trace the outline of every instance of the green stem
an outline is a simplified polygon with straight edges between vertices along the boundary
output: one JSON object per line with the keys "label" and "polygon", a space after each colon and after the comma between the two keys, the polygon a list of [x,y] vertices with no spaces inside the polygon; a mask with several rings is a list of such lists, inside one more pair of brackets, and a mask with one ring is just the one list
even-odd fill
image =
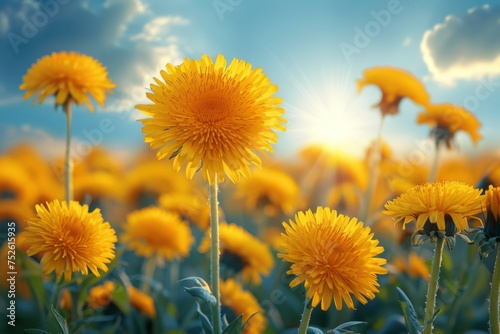
{"label": "green stem", "polygon": [[173,299],[175,296],[176,286],[177,286],[179,279],[180,269],[180,265],[179,260],[175,259],[174,260],[170,262],[169,267],[169,272],[168,270],[170,285],[169,283],[170,289],[170,293]]}
{"label": "green stem", "polygon": [[141,289],[144,293],[148,294],[150,290],[151,284],[154,279],[154,276],[157,262],[157,258],[156,254],[154,254],[146,260],[144,267],[144,278],[142,282],[142,286]]}
{"label": "green stem", "polygon": [[221,312],[220,289],[219,283],[220,277],[220,250],[219,237],[218,196],[218,187],[217,176],[215,173],[213,185],[210,185],[210,222],[211,242],[210,259],[211,285],[212,293],[216,299],[216,304],[212,306],[212,317],[214,332],[214,334],[222,334],[221,321]]}
{"label": "green stem", "polygon": [[490,299],[490,334],[500,334],[500,322],[499,305],[500,275],[500,245],[498,242],[496,245],[497,251],[495,265],[493,273],[492,280]]}
{"label": "green stem", "polygon": [[440,147],[439,143],[436,143],[436,146],[435,153],[429,176],[428,182],[434,182],[436,181],[438,168],[440,155]]}
{"label": "green stem", "polygon": [[379,125],[378,134],[374,145],[373,152],[369,155],[368,167],[372,174],[369,179],[367,187],[361,205],[359,217],[358,217],[361,222],[367,223],[367,220],[369,213],[372,196],[375,190],[378,179],[379,167],[381,159],[382,137],[382,130],[385,117],[383,115]]}
{"label": "green stem", "polygon": [[73,198],[72,170],[71,155],[71,146],[70,148],[71,140],[71,99],[68,99],[63,105],[63,109],[66,115],[67,124],[66,131],[66,141],[65,164],[65,199],[68,204]]}
{"label": "green stem", "polygon": [[304,310],[302,316],[299,329],[299,334],[306,334],[307,332],[308,327],[313,308],[312,308],[310,299],[306,297],[304,306]]}
{"label": "green stem", "polygon": [[432,264],[430,281],[428,286],[426,306],[425,313],[425,318],[424,323],[427,324],[424,330],[424,334],[431,334],[433,329],[432,319],[435,311],[435,304],[437,293],[438,287],[439,273],[441,265],[442,260],[442,256],[445,242],[445,238],[437,238],[433,261]]}
{"label": "green stem", "polygon": [[50,312],[50,305],[53,305],[56,310],[59,310],[59,297],[64,279],[64,275],[60,275],[62,276],[58,278],[56,277],[55,283],[52,292],[49,305],[48,306],[47,312]]}

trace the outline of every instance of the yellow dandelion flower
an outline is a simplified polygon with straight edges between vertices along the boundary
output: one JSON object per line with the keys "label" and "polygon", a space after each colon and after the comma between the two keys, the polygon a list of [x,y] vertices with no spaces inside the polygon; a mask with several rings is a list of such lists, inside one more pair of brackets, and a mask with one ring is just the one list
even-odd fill
{"label": "yellow dandelion flower", "polygon": [[124,232],[122,236],[122,241],[128,244],[127,248],[135,250],[136,254],[146,257],[157,255],[165,258],[170,261],[175,258],[180,259],[189,255],[190,249],[194,241],[191,231],[187,223],[183,221],[177,213],[165,211],[156,207],[149,207],[143,209],[134,211],[127,215],[127,221],[124,227]]}
{"label": "yellow dandelion flower", "polygon": [[339,208],[345,209],[349,212],[355,212],[358,208],[360,200],[360,193],[355,184],[351,182],[347,182],[342,184],[335,186],[328,192],[327,199],[328,206],[337,208],[337,210],[341,210]]}
{"label": "yellow dandelion flower", "polygon": [[33,180],[21,164],[13,158],[6,156],[0,157],[0,199],[14,199],[30,205],[34,204],[38,194],[37,188],[33,185]]}
{"label": "yellow dandelion flower", "polygon": [[16,200],[9,199],[7,200],[0,200],[0,222],[15,222],[16,224],[17,231],[19,231],[19,228],[24,228],[27,221],[35,216],[35,212],[32,206],[20,201]]}
{"label": "yellow dandelion flower", "polygon": [[102,66],[99,62],[92,57],[74,52],[55,52],[40,59],[31,67],[23,78],[23,82],[20,86],[20,90],[26,90],[24,98],[28,99],[35,94],[33,104],[38,100],[41,104],[47,96],[55,95],[56,99],[56,105],[62,105],[70,100],[74,101],[78,105],[85,103],[92,113],[94,109],[89,99],[90,94],[103,108],[106,95],[116,86],[107,76],[106,68]]}
{"label": "yellow dandelion flower", "polygon": [[438,168],[436,179],[438,181],[458,181],[463,182],[470,185],[474,185],[478,184],[481,177],[481,171],[475,167],[473,162],[464,156],[459,156],[441,161]]}
{"label": "yellow dandelion flower", "polygon": [[118,197],[119,193],[119,190],[117,186],[119,183],[119,179],[114,175],[108,172],[102,171],[95,172],[88,172],[75,175],[74,180],[74,198],[78,200],[83,201],[86,196],[91,196],[92,199],[107,197]]}
{"label": "yellow dandelion flower", "polygon": [[408,268],[408,272],[411,277],[420,277],[427,282],[430,278],[430,273],[429,268],[424,259],[414,252],[411,252],[409,256]]}
{"label": "yellow dandelion flower", "polygon": [[500,186],[500,163],[497,163],[496,165],[491,168],[487,176],[487,178],[491,180],[492,185],[496,186]]}
{"label": "yellow dandelion flower", "polygon": [[259,334],[263,333],[267,325],[267,319],[264,315],[264,311],[256,299],[249,291],[245,291],[242,286],[232,279],[229,279],[220,283],[220,290],[222,309],[223,314],[225,314],[229,322],[235,320],[238,316],[242,315],[242,322],[244,323],[253,315],[254,315],[248,322],[242,334]]}
{"label": "yellow dandelion flower", "polygon": [[428,282],[430,278],[430,273],[429,268],[426,263],[424,259],[414,252],[411,252],[406,260],[403,256],[398,256],[393,260],[393,264],[400,272],[407,273],[410,277],[415,278],[419,277]]}
{"label": "yellow dandelion flower", "polygon": [[234,182],[239,181],[240,177],[250,175],[250,165],[261,166],[261,158],[255,153],[262,151],[273,152],[271,144],[277,143],[277,135],[273,130],[285,130],[285,121],[281,116],[285,110],[279,107],[283,100],[272,95],[279,89],[259,68],[252,70],[251,65],[242,60],[234,59],[226,69],[226,59],[220,54],[214,63],[210,57],[203,55],[201,61],[185,59],[179,67],[168,63],[165,71],[161,71],[161,80],[154,78],[155,83],[151,85],[152,93],[145,94],[154,104],[135,106],[138,110],[152,117],[142,120],[145,139],[152,149],[158,149],[157,158],[174,157],[174,167],[178,171],[182,166],[186,165],[186,175],[191,179],[196,171],[201,168],[202,175],[213,185],[216,173],[220,182],[224,181],[225,175]]}
{"label": "yellow dandelion flower", "polygon": [[92,287],[89,292],[87,299],[87,303],[89,307],[93,309],[100,308],[105,308],[110,304],[112,297],[113,292],[115,288],[115,283],[112,281],[106,281],[104,284]]}
{"label": "yellow dandelion flower", "polygon": [[385,161],[380,162],[380,175],[381,179],[385,180],[389,188],[394,194],[399,195],[405,192],[414,186],[426,183],[428,179],[429,171],[427,167],[422,164],[414,164],[405,159],[401,160]]}
{"label": "yellow dandelion flower", "polygon": [[71,293],[68,288],[64,288],[63,290],[62,288],[60,299],[60,303],[59,301],[60,308],[65,310],[69,313],[71,312],[73,307],[72,302],[73,302],[72,299]]}
{"label": "yellow dandelion flower", "polygon": [[458,232],[465,230],[468,226],[467,218],[475,218],[474,215],[481,212],[482,190],[476,189],[464,183],[455,181],[444,181],[415,186],[397,198],[386,203],[383,213],[395,219],[395,224],[403,221],[403,230],[410,221],[416,220],[416,230],[422,230],[430,227],[425,224],[437,224],[437,231],[449,231],[450,227],[454,231],[453,226],[446,226],[452,223]]}
{"label": "yellow dandelion flower", "polygon": [[183,218],[194,224],[199,228],[203,230],[207,229],[210,224],[210,209],[208,203],[208,199],[203,200],[198,196],[188,193],[168,193],[160,196],[159,201],[159,206],[165,210],[176,212]]}
{"label": "yellow dandelion flower", "polygon": [[385,66],[371,68],[364,71],[362,79],[357,80],[358,93],[367,85],[375,85],[379,87],[382,93],[382,97],[380,102],[372,107],[379,107],[383,116],[390,114],[397,114],[399,111],[399,104],[403,98],[407,98],[411,100],[416,104],[426,106],[430,101],[430,97],[425,87],[415,76],[408,72],[398,68]]}
{"label": "yellow dandelion flower", "polygon": [[36,152],[32,147],[27,144],[19,144],[10,149],[7,154],[18,162],[28,174],[33,188],[35,187],[37,195],[35,201],[30,204],[42,203],[56,199],[61,199],[63,196],[63,189],[57,178],[56,172],[60,171],[62,176],[63,167],[62,162],[60,166],[51,165]]}
{"label": "yellow dandelion flower", "polygon": [[[236,273],[241,271],[244,281],[252,281],[257,284],[261,283],[261,279],[260,275],[269,275],[274,263],[274,259],[268,246],[238,225],[222,222],[220,225],[220,240],[221,264],[229,271]],[[210,251],[210,233],[208,233],[201,242],[199,247],[199,251],[204,253]]]}
{"label": "yellow dandelion flower", "polygon": [[479,131],[481,124],[475,116],[469,111],[462,107],[447,103],[441,104],[432,104],[427,106],[425,110],[419,113],[417,119],[417,123],[420,124],[427,123],[432,129],[431,134],[435,139],[437,144],[443,142],[445,143],[448,148],[451,148],[451,142],[454,138],[455,133],[458,131],[464,131],[469,135],[474,145],[476,145],[478,141],[482,139],[482,137]]}
{"label": "yellow dandelion flower", "polygon": [[250,178],[241,181],[238,185],[235,195],[238,200],[245,200],[245,208],[250,211],[259,208],[263,208],[267,215],[274,216],[281,212],[289,214],[293,212],[298,204],[299,200],[299,187],[293,179],[282,171],[274,169],[264,169],[256,171]]}
{"label": "yellow dandelion flower", "polygon": [[[82,167],[89,172],[107,172],[113,175],[119,175],[123,172],[122,167],[119,162],[104,149],[105,148],[94,146],[84,158],[81,162]],[[77,169],[75,168],[75,174]]]}
{"label": "yellow dandelion flower", "polygon": [[127,293],[129,298],[130,304],[140,312],[145,314],[150,318],[155,318],[156,312],[154,301],[152,297],[145,293],[130,285],[127,289]]}
{"label": "yellow dandelion flower", "polygon": [[179,177],[179,174],[175,172],[171,165],[162,162],[154,161],[145,161],[136,166],[126,175],[123,187],[124,196],[126,202],[137,207],[143,207],[156,203],[160,195],[166,193],[183,193],[190,192],[192,187],[188,180],[184,177]]}
{"label": "yellow dandelion flower", "polygon": [[87,205],[81,205],[75,201],[68,203],[56,200],[45,205],[36,205],[37,216],[28,221],[28,225],[23,233],[25,238],[25,244],[29,246],[27,256],[42,254],[41,264],[44,274],[50,274],[54,269],[58,278],[64,273],[65,279],[69,281],[73,272],[81,271],[84,275],[88,275],[88,269],[96,276],[100,276],[99,269],[105,272],[108,270],[107,264],[115,257],[114,249],[117,238],[114,230],[109,223],[104,221],[99,208],[89,213]]}
{"label": "yellow dandelion flower", "polygon": [[349,308],[354,309],[354,304],[351,294],[363,304],[367,304],[367,299],[373,299],[378,289],[377,274],[386,274],[388,269],[381,267],[386,263],[386,259],[374,257],[384,251],[377,240],[373,238],[373,232],[355,218],[337,214],[337,212],[328,208],[318,207],[314,214],[311,210],[298,212],[295,216],[295,221],[283,222],[285,232],[282,236],[282,252],[277,255],[285,261],[293,263],[287,273],[296,277],[289,283],[292,288],[304,283],[307,298],[311,299],[313,308],[321,303],[321,310],[328,310],[333,299],[337,311],[342,309],[342,300],[346,303]]}
{"label": "yellow dandelion flower", "polygon": [[380,155],[380,160],[382,161],[389,160],[391,159],[393,155],[393,151],[389,144],[385,141],[382,140],[380,143],[380,147],[378,151],[378,153],[375,149],[377,144],[377,140],[374,140],[367,149],[366,151],[365,158],[365,163],[367,163],[371,161],[372,155],[376,153]]}
{"label": "yellow dandelion flower", "polygon": [[484,233],[487,239],[496,237],[499,242],[500,240],[500,187],[493,187],[491,184],[486,192],[484,198],[485,202],[483,208],[485,208],[486,214],[486,219],[484,225]]}

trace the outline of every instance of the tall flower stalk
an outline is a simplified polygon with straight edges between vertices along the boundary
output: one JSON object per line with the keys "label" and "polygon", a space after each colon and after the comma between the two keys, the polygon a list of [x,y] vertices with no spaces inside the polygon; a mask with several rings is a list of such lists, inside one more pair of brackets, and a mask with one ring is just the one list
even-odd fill
{"label": "tall flower stalk", "polygon": [[71,99],[68,98],[63,105],[63,109],[66,115],[66,139],[65,164],[65,198],[68,203],[73,199],[73,191],[72,172],[71,149],[71,121],[72,117],[71,112]]}
{"label": "tall flower stalk", "polygon": [[491,285],[491,289],[489,301],[490,323],[490,334],[500,334],[500,312],[499,308],[500,272],[500,187],[494,187],[490,185],[484,196],[485,201],[483,206],[485,210],[486,218],[484,224],[483,236],[479,248],[482,259],[486,257],[496,249],[496,258],[493,271]]}
{"label": "tall flower stalk", "polygon": [[497,242],[496,249],[496,257],[494,269],[492,279],[491,285],[490,302],[489,308],[490,316],[490,334],[500,334],[500,314],[499,307],[500,301],[499,297],[500,285],[500,244]]}
{"label": "tall flower stalk", "polygon": [[299,328],[299,334],[306,334],[310,320],[313,308],[311,304],[311,300],[310,299],[306,297],[304,305],[304,308]]}
{"label": "tall flower stalk", "polygon": [[442,260],[442,256],[445,242],[445,238],[438,238],[436,244],[432,263],[430,279],[427,294],[424,323],[428,324],[424,330],[424,334],[428,334],[432,333],[433,327],[433,321],[432,321],[434,314],[436,298],[439,284],[439,276]]}
{"label": "tall flower stalk", "polygon": [[221,320],[221,309],[220,288],[219,284],[220,280],[220,255],[219,228],[219,221],[218,210],[219,206],[218,197],[218,187],[217,176],[215,176],[215,182],[210,186],[210,226],[211,240],[210,261],[211,281],[212,293],[216,299],[215,305],[212,305],[212,314],[214,333],[222,333]]}
{"label": "tall flower stalk", "polygon": [[363,198],[360,211],[359,218],[362,221],[368,221],[369,212],[370,210],[371,202],[377,183],[379,175],[379,170],[382,152],[382,130],[384,122],[385,116],[386,115],[382,114],[377,136],[372,153],[370,154],[368,164],[369,171],[371,171],[371,176],[369,179],[368,185]]}

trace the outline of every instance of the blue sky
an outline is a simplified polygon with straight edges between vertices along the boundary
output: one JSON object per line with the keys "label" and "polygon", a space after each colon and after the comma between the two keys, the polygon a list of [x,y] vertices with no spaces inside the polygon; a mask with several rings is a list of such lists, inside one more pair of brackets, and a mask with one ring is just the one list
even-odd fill
{"label": "blue sky", "polygon": [[[483,125],[481,129],[484,138],[475,149],[466,135],[457,135],[457,144],[461,151],[498,149],[500,119],[500,5],[492,2],[411,0],[356,1],[172,0],[109,0],[104,2],[88,0],[2,0],[0,7],[0,152],[20,141],[29,141],[49,156],[62,155],[65,130],[65,118],[61,110],[54,110],[52,101],[32,106],[31,101],[23,101],[19,86],[26,71],[37,59],[54,51],[74,50],[96,57],[109,71],[109,76],[119,87],[108,98],[105,109],[99,108],[92,115],[85,107],[75,108],[73,121],[74,155],[84,155],[90,145],[101,144],[118,154],[124,155],[145,147],[135,104],[144,102],[147,87],[168,61],[177,64],[185,57],[199,59],[203,52],[214,58],[220,52],[227,58],[241,58],[264,70],[279,87],[278,95],[284,99],[285,115],[289,122],[287,132],[280,135],[275,154],[289,157],[308,142],[324,142],[361,155],[377,132],[380,116],[371,106],[380,100],[380,93],[376,87],[368,87],[358,95],[355,82],[366,68],[381,65],[397,66],[410,71],[423,81],[434,102],[448,102],[463,106],[475,113]],[[419,107],[404,99],[400,113],[384,122],[383,136],[397,153],[404,154],[417,147],[428,136],[429,128],[414,123]]]}

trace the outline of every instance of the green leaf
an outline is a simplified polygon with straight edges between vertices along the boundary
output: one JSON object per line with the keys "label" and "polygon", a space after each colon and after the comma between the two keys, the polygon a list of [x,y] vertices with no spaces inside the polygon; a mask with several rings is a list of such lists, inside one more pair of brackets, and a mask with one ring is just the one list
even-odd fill
{"label": "green leaf", "polygon": [[242,315],[241,315],[233,321],[223,330],[223,334],[241,334],[242,332]]}
{"label": "green leaf", "polygon": [[248,323],[255,315],[259,314],[259,312],[256,312],[250,316],[245,322],[242,326],[242,331],[245,328]]}
{"label": "green leaf", "polygon": [[202,311],[200,307],[200,305],[197,301],[196,306],[197,304],[197,312],[199,316],[202,326],[204,330],[205,334],[214,334],[214,332],[213,327],[208,318]]}
{"label": "green leaf", "polygon": [[196,286],[203,287],[207,289],[208,290],[210,290],[208,283],[202,278],[200,277],[191,276],[179,280],[178,283],[190,283]]}
{"label": "green leaf", "polygon": [[37,334],[47,334],[49,333],[45,331],[40,329],[26,329],[24,330],[26,333]]}
{"label": "green leaf", "polygon": [[127,314],[130,312],[131,307],[125,286],[123,284],[119,279],[116,283],[117,284],[111,295],[111,300],[117,307],[122,313]]}
{"label": "green leaf", "polygon": [[321,330],[317,328],[313,327],[308,327],[307,329],[307,333],[312,334],[323,334],[325,333]]}
{"label": "green leaf", "polygon": [[41,310],[45,310],[44,309],[47,303],[45,287],[43,281],[43,274],[39,263],[33,259],[29,257],[21,251],[17,251],[16,255],[19,260],[21,267],[23,270],[22,277],[26,279],[35,298],[36,299]]}
{"label": "green leaf", "polygon": [[51,309],[48,316],[47,322],[48,332],[51,334],[69,334],[69,331],[66,320],[54,309],[53,305],[51,305]]}
{"label": "green leaf", "polygon": [[106,330],[101,332],[103,334],[113,334],[117,332],[118,327],[119,327],[122,320],[122,318],[120,317],[118,317],[113,325],[114,326],[112,326]]}
{"label": "green leaf", "polygon": [[351,321],[340,325],[335,328],[331,330],[326,332],[326,334],[355,334],[361,332],[363,332],[367,324],[366,322],[355,321]]}
{"label": "green leaf", "polygon": [[411,302],[404,292],[398,287],[397,288],[398,298],[400,302],[405,320],[406,326],[408,330],[409,334],[416,334],[420,333],[423,329],[418,320],[418,318],[414,308]]}
{"label": "green leaf", "polygon": [[216,303],[216,298],[206,289],[202,287],[184,287],[185,291],[189,293],[191,296],[199,298],[212,304],[213,305],[217,304]]}

